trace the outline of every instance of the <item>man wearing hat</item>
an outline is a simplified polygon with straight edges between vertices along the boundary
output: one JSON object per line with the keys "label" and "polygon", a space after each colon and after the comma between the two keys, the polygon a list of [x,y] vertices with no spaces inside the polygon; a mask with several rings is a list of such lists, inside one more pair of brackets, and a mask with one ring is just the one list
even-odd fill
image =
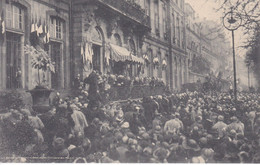
{"label": "man wearing hat", "polygon": [[224,130],[227,126],[227,124],[222,121],[224,121],[224,117],[221,115],[219,115],[218,118],[218,122],[214,125],[213,125],[212,129],[214,129],[218,131],[218,135],[219,137],[223,137],[224,134],[223,133]]}
{"label": "man wearing hat", "polygon": [[175,114],[172,114],[171,119],[165,123],[164,130],[164,131],[166,135],[171,135],[171,136],[181,133],[179,132],[183,129],[183,125],[181,125],[181,124],[177,119],[176,121],[176,117]]}
{"label": "man wearing hat", "polygon": [[235,130],[237,134],[238,133],[239,133],[243,135],[244,135],[244,125],[241,121],[240,122],[236,116],[232,116],[234,117],[231,117],[231,121],[233,122],[228,125],[226,130],[228,131],[226,132],[230,132],[231,130]]}

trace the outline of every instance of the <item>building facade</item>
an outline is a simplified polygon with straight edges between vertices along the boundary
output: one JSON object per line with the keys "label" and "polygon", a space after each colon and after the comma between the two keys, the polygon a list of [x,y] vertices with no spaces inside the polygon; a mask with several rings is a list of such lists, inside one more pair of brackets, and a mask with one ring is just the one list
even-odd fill
{"label": "building facade", "polygon": [[[48,41],[43,41],[39,43],[45,45],[45,49],[56,64],[55,69],[56,72],[52,74],[48,73],[44,75],[46,81],[48,81],[52,88],[58,89],[63,88],[70,88],[70,65],[71,57],[69,45],[70,32],[69,23],[69,9],[70,5],[69,1],[60,1],[56,0],[51,1],[45,0],[0,0],[0,12],[3,20],[2,27],[2,33],[0,39],[0,89],[14,89],[18,88],[27,89],[31,89],[36,86],[36,82],[37,74],[36,70],[31,67],[31,59],[29,55],[24,53],[24,45],[34,44],[31,38],[35,28],[37,25],[37,30],[42,34],[44,33],[49,34]],[[41,37],[38,35],[35,41],[39,42]]]}
{"label": "building facade", "polygon": [[103,74],[109,73],[133,77],[146,77],[162,79],[172,89],[177,90],[181,88],[181,85],[188,82],[188,57],[186,51],[186,36],[184,6],[184,0],[70,0],[0,0],[1,21],[4,20],[4,32],[1,36],[0,41],[0,49],[1,55],[0,62],[1,66],[0,75],[0,89],[14,89],[18,88],[27,89],[33,89],[37,84],[37,71],[31,67],[31,57],[24,52],[24,45],[38,45],[49,54],[51,58],[55,63],[55,73],[46,72],[40,72],[41,77],[48,83],[50,88],[57,89],[69,89],[73,84],[73,79],[79,75],[83,80],[94,69]]}

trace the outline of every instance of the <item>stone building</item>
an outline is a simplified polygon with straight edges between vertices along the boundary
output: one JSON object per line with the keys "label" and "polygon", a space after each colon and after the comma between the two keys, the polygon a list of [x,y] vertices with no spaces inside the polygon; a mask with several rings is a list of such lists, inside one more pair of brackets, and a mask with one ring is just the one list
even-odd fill
{"label": "stone building", "polygon": [[82,80],[94,69],[104,74],[108,73],[121,74],[131,77],[152,77],[161,79],[174,90],[180,89],[181,85],[188,82],[188,57],[186,51],[186,37],[184,9],[184,0],[0,0],[0,5],[1,21],[4,20],[4,33],[0,35],[0,89],[14,89],[18,88],[27,89],[33,89],[37,84],[37,71],[31,67],[31,57],[24,53],[24,45],[33,45],[37,44],[48,53],[51,58],[55,63],[55,73],[39,73],[48,84],[50,88],[57,89],[69,89],[73,84],[73,80],[79,74]]}
{"label": "stone building", "polygon": [[30,40],[33,30],[37,26],[39,32],[48,31],[49,36],[47,41],[43,42],[47,48],[46,50],[56,64],[55,67],[56,72],[53,74],[49,73],[45,75],[46,82],[47,80],[53,89],[66,88],[70,87],[70,65],[71,57],[69,44],[70,38],[70,24],[69,20],[70,14],[70,5],[69,1],[61,0],[0,0],[0,12],[2,16],[3,24],[2,29],[4,29],[0,37],[0,89],[13,89],[17,88],[32,89],[36,84],[37,73],[31,66],[31,59],[28,55],[24,53],[24,45],[29,44],[34,44]]}
{"label": "stone building", "polygon": [[[151,25],[151,32],[146,35],[144,40],[143,53],[148,56],[149,61],[146,65],[146,70],[145,75],[151,77],[155,77],[163,79],[164,82],[172,88],[170,89],[176,90],[180,89],[182,84],[186,83],[188,80],[188,73],[186,49],[185,33],[184,18],[184,0],[146,0],[145,8],[147,13],[150,17]],[[159,66],[156,62],[158,58]]]}
{"label": "stone building", "polygon": [[204,77],[204,75],[200,72],[198,67],[195,66],[195,59],[201,56],[201,43],[202,45],[201,36],[201,25],[198,20],[198,18],[196,15],[196,13],[190,4],[186,3],[185,4],[185,8],[186,24],[186,28],[187,38],[186,36],[187,44],[187,53],[189,58],[188,62],[189,68],[189,82],[191,83],[199,81],[203,81]]}

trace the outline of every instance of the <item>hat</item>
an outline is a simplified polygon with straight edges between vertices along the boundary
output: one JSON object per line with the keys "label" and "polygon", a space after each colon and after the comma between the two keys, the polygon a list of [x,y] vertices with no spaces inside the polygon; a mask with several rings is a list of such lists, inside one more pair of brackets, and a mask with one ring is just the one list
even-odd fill
{"label": "hat", "polygon": [[121,128],[129,128],[129,123],[128,122],[124,122],[121,126]]}
{"label": "hat", "polygon": [[231,131],[230,129],[230,134],[231,136],[235,136],[236,134],[236,132],[233,128]]}
{"label": "hat", "polygon": [[127,132],[126,135],[130,138],[135,138],[135,135],[131,132]]}
{"label": "hat", "polygon": [[156,149],[153,153],[153,157],[160,160],[163,160],[169,157],[170,153],[171,152],[167,149],[160,147]]}
{"label": "hat", "polygon": [[199,156],[201,157],[194,157],[191,159],[191,163],[205,163],[205,159],[204,161],[203,157]]}
{"label": "hat", "polygon": [[122,137],[122,139],[123,143],[127,143],[129,138],[128,139],[128,135],[127,137],[126,135]]}
{"label": "hat", "polygon": [[63,138],[57,137],[59,138],[55,138],[53,142],[53,144],[54,148],[59,149],[63,149],[64,148],[64,144],[65,140]]}
{"label": "hat", "polygon": [[201,121],[202,120],[202,116],[196,116],[196,121]]}
{"label": "hat", "polygon": [[150,147],[145,147],[143,151],[143,153],[146,153],[148,155],[152,155],[153,153],[152,148]]}
{"label": "hat", "polygon": [[207,138],[206,137],[202,137],[199,139],[199,143],[202,145],[206,145],[207,143]]}
{"label": "hat", "polygon": [[27,109],[21,109],[21,114],[28,116],[31,116],[31,112]]}
{"label": "hat", "polygon": [[77,158],[72,162],[75,163],[87,163],[86,159],[84,158]]}
{"label": "hat", "polygon": [[237,117],[236,116],[232,116],[234,117],[231,117],[231,121],[233,122],[238,121]]}
{"label": "hat", "polygon": [[207,158],[211,158],[213,156],[214,152],[215,151],[211,148],[203,148],[202,151],[202,155]]}
{"label": "hat", "polygon": [[182,144],[183,148],[188,150],[199,151],[200,149],[200,148],[196,141],[192,139],[188,139],[190,140],[184,140]]}
{"label": "hat", "polygon": [[165,142],[162,142],[162,146],[167,149],[170,147],[169,143]]}
{"label": "hat", "polygon": [[141,135],[143,139],[147,140],[150,139],[150,135],[148,133],[144,133]]}

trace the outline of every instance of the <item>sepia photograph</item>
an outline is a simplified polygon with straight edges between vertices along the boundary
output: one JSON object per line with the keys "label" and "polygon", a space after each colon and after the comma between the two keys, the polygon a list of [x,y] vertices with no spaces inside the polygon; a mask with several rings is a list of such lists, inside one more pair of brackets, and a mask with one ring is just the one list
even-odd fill
{"label": "sepia photograph", "polygon": [[260,0],[0,0],[0,163],[217,163],[260,163]]}

